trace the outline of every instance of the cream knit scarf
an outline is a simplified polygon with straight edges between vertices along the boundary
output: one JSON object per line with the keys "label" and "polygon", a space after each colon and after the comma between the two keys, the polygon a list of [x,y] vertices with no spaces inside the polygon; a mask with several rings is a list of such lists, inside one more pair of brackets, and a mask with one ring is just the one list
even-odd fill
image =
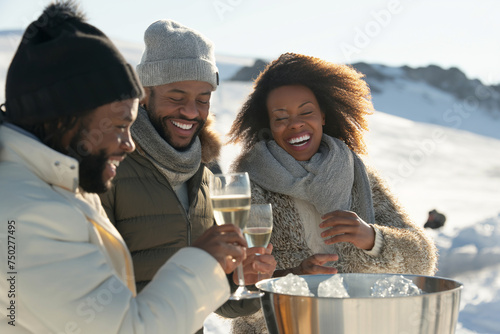
{"label": "cream knit scarf", "polygon": [[201,162],[201,144],[198,136],[190,148],[185,151],[179,151],[174,148],[161,137],[151,123],[145,109],[139,106],[138,116],[131,128],[131,132],[133,137],[136,142],[145,153],[146,156],[167,179],[171,185],[175,188],[190,179],[196,173],[200,166]]}
{"label": "cream knit scarf", "polygon": [[248,171],[251,180],[266,190],[304,200],[313,204],[321,215],[336,210],[350,210],[354,192],[359,199],[361,208],[357,214],[368,223],[375,223],[371,190],[365,167],[360,158],[341,141],[324,134],[318,152],[308,161],[297,161],[274,141],[260,141],[239,162],[238,167],[239,171]]}

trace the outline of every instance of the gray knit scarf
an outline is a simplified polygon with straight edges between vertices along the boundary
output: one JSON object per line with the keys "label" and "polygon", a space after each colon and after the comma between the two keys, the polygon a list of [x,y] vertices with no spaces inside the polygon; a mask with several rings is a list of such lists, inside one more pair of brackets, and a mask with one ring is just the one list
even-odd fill
{"label": "gray knit scarf", "polygon": [[146,156],[167,179],[171,185],[175,188],[190,179],[200,167],[201,159],[201,144],[198,136],[190,148],[185,151],[178,151],[165,141],[158,133],[150,121],[146,110],[139,106],[138,116],[131,128],[131,132],[133,137],[136,142],[144,152]]}
{"label": "gray knit scarf", "polygon": [[357,214],[368,223],[375,223],[371,190],[365,167],[361,159],[341,141],[324,134],[318,152],[308,161],[297,161],[277,144],[274,140],[258,142],[239,162],[238,169],[248,172],[251,180],[266,190],[287,195],[296,198],[301,199],[313,204],[321,215],[336,210],[351,210],[353,192],[359,199],[361,208]]}

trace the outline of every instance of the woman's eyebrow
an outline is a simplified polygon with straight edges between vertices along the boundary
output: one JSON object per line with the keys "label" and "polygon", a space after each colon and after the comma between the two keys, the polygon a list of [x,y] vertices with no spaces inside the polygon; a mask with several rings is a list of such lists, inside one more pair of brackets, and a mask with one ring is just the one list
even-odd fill
{"label": "woman's eyebrow", "polygon": [[[270,111],[274,112],[279,111],[285,111],[286,113],[287,109],[285,108],[275,108]],[[305,102],[299,105],[298,108],[301,108],[307,104],[311,103],[312,105],[312,101],[305,101]]]}
{"label": "woman's eyebrow", "polygon": [[307,101],[305,102],[300,105],[299,104],[299,108],[300,108],[309,103],[313,104],[312,103],[312,101]]}
{"label": "woman's eyebrow", "polygon": [[275,108],[271,110],[271,112],[284,111],[286,112],[288,110],[285,108]]}

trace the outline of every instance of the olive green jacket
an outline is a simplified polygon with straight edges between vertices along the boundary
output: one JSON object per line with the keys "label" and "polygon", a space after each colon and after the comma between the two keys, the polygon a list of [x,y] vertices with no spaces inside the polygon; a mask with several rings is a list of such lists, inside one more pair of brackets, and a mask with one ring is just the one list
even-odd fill
{"label": "olive green jacket", "polygon": [[120,165],[112,186],[111,190],[100,196],[103,206],[109,218],[123,237],[132,255],[137,288],[139,292],[153,277],[162,264],[181,248],[188,246],[206,230],[214,224],[212,207],[210,202],[207,198],[208,190],[208,180],[210,171],[202,164],[197,172],[187,183],[190,207],[187,214],[175,192],[167,180],[146,157],[135,151],[126,158]]}

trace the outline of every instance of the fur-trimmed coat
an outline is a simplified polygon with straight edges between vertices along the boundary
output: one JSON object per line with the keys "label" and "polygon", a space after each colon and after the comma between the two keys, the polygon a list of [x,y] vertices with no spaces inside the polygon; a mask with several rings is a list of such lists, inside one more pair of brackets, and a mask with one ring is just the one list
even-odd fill
{"label": "fur-trimmed coat", "polygon": [[[422,228],[414,224],[381,178],[374,169],[367,167],[367,171],[371,187],[375,214],[375,226],[383,234],[383,244],[379,254],[375,257],[349,243],[338,243],[334,245],[335,253],[339,255],[339,259],[334,265],[340,273],[391,273],[432,275],[436,272],[437,256],[437,250],[432,240],[427,236]],[[293,199],[286,195],[279,194],[268,191],[253,183],[252,188],[252,202],[259,203],[271,203],[273,207],[274,226],[270,242],[274,245],[273,254],[277,262],[277,269],[286,269],[296,267],[305,259],[314,254],[306,244],[303,225]],[[233,323],[232,333],[256,334],[268,333],[261,310],[253,315],[236,319]],[[355,193],[353,193],[352,211],[356,212],[359,201]]]}

